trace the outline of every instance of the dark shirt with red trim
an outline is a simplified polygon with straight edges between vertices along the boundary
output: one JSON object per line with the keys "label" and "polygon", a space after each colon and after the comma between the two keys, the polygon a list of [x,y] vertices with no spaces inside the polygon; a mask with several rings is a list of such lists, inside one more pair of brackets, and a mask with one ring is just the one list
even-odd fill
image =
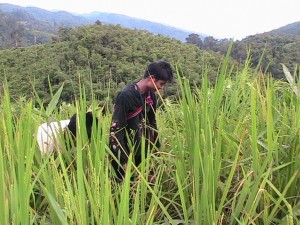
{"label": "dark shirt with red trim", "polygon": [[[138,166],[142,160],[141,145],[143,135],[146,139],[145,146],[145,154],[154,147],[159,148],[160,144],[158,138],[156,119],[155,115],[157,100],[155,93],[147,93],[142,95],[138,89],[137,85],[134,83],[126,86],[116,97],[110,130],[110,134],[109,145],[112,152],[119,161],[121,165],[125,165],[127,163],[130,150],[133,149],[133,157],[135,165]],[[112,160],[112,164],[119,178],[121,178],[124,174],[123,168],[119,166],[115,160]],[[142,105],[143,110],[139,114],[127,120],[128,115],[135,113]],[[146,103],[146,99],[149,94],[153,102],[151,105]]]}

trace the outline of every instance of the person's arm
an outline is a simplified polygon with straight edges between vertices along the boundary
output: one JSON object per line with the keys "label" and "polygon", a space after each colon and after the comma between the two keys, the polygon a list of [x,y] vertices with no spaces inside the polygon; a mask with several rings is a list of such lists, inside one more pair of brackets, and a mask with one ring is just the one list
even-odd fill
{"label": "person's arm", "polygon": [[126,116],[129,108],[129,104],[128,99],[124,94],[120,93],[117,97],[115,103],[114,111],[112,117],[112,121],[110,129],[110,133],[109,144],[111,150],[114,155],[118,160],[122,166],[121,168],[118,163],[113,158],[112,160],[112,164],[119,178],[122,178],[119,176],[124,176],[124,170],[122,167],[127,163],[128,159],[128,154],[127,150],[125,146],[124,139],[126,135],[126,129],[127,121]]}
{"label": "person's arm", "polygon": [[153,101],[153,103],[148,113],[147,114],[148,119],[150,128],[151,128],[150,132],[151,132],[150,134],[153,140],[151,140],[156,146],[158,149],[161,146],[158,135],[158,130],[156,120],[156,113],[157,103],[157,99],[155,94],[151,94],[151,97]]}

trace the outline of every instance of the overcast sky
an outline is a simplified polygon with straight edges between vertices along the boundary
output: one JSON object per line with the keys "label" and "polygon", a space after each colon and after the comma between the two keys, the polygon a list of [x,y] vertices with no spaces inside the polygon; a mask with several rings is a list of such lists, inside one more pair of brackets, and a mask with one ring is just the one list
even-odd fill
{"label": "overcast sky", "polygon": [[194,32],[202,33],[213,36],[216,38],[233,38],[237,40],[247,36],[272,30],[291,23],[300,21],[300,0],[205,0],[117,0],[6,0],[0,0],[1,3],[9,3],[24,6],[34,6],[49,10],[63,10],[71,12],[86,13],[96,11],[117,13],[161,23]]}

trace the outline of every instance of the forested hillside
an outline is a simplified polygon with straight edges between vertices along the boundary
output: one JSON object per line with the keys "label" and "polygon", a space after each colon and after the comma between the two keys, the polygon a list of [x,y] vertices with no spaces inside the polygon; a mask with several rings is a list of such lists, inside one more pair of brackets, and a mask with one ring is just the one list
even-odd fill
{"label": "forested hillside", "polygon": [[275,29],[269,32],[265,32],[268,34],[279,35],[291,34],[289,35],[300,35],[300,21],[298,22],[292,23],[285,26],[281,27],[277,29]]}
{"label": "forested hillside", "polygon": [[[299,72],[300,54],[300,35],[264,33],[262,34],[252,35],[240,41],[235,41],[231,54],[231,57],[237,61],[244,62],[248,56],[248,52],[251,57],[250,61],[253,67],[259,65],[261,70],[265,73],[271,73],[275,78],[282,79],[284,78],[281,63],[285,64],[291,71]],[[187,39],[187,42],[195,45],[204,50],[211,50],[225,55],[232,40],[226,39],[218,40],[211,37],[207,37],[202,41],[195,35],[191,34]],[[299,27],[295,26],[294,29],[288,32],[300,33]]]}
{"label": "forested hillside", "polygon": [[[216,39],[211,36],[201,35],[193,33],[189,34],[185,31],[170,27],[160,24],[116,14],[104,13],[97,12],[81,15],[77,15],[67,12],[53,12],[33,7],[22,7],[9,4],[5,4],[0,3],[0,49],[29,46],[39,44],[55,42],[59,42],[64,33],[73,27],[90,24],[106,25],[110,23],[115,24],[119,24],[123,27],[132,28],[139,30],[145,30],[153,35],[158,34],[174,38],[182,41],[184,38],[187,43],[192,44],[203,50],[208,50],[220,53],[225,55],[232,40],[228,39]],[[300,34],[300,22],[296,22],[274,30],[261,34],[252,35],[239,41],[234,41],[231,57],[238,62],[244,62],[250,52],[252,68],[259,66],[264,73],[271,73],[275,78],[284,79],[281,63],[285,64],[291,71],[298,71],[297,67],[300,61]]]}
{"label": "forested hillside", "polygon": [[0,49],[10,48],[15,47],[24,46],[28,46],[41,43],[48,43],[52,41],[51,37],[56,33],[57,33],[58,27],[42,21],[37,20],[31,15],[24,11],[20,11],[9,13],[4,13],[0,11]]}
{"label": "forested hillside", "polygon": [[243,41],[236,42],[232,52],[232,58],[243,61],[246,57],[245,53],[248,48],[252,56],[251,61],[253,65],[257,65],[261,62],[261,70],[266,73],[271,73],[275,77],[280,79],[284,78],[281,63],[285,64],[291,71],[299,72],[300,56],[300,35],[278,35],[262,34],[250,36],[242,40]]}
{"label": "forested hillside", "polygon": [[[119,26],[95,24],[91,26],[84,26],[72,29],[70,28],[61,29],[55,44],[35,45],[30,47],[10,49],[0,51],[0,78],[2,83],[7,79],[11,94],[14,99],[23,96],[27,98],[36,96],[34,93],[34,88],[38,95],[46,103],[51,99],[49,81],[55,92],[64,82],[64,87],[61,100],[69,102],[74,100],[75,96],[78,96],[79,90],[79,82],[88,89],[87,98],[91,98],[91,90],[97,99],[102,100],[108,96],[108,92],[112,96],[127,83],[138,79],[142,76],[146,66],[150,62],[159,59],[164,59],[170,62],[180,70],[182,74],[189,78],[191,83],[195,85],[200,85],[200,77],[207,72],[211,81],[214,82],[219,67],[222,60],[222,55],[215,53],[201,50],[195,46],[183,43],[174,39],[165,37],[160,35],[154,35],[146,31],[126,29]],[[176,95],[176,83],[167,89],[165,95]]]}

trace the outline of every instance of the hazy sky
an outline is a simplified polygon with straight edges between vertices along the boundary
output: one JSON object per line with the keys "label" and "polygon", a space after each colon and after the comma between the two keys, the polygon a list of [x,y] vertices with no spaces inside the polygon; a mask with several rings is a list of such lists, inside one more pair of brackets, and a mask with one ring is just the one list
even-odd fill
{"label": "hazy sky", "polygon": [[214,36],[216,38],[229,38],[240,39],[247,36],[272,30],[291,23],[300,21],[300,0],[205,0],[117,0],[6,0],[0,0],[1,3],[9,3],[24,6],[34,6],[49,10],[63,10],[71,12],[84,13],[95,11],[117,13],[161,23],[184,29],[189,31],[198,32]]}

